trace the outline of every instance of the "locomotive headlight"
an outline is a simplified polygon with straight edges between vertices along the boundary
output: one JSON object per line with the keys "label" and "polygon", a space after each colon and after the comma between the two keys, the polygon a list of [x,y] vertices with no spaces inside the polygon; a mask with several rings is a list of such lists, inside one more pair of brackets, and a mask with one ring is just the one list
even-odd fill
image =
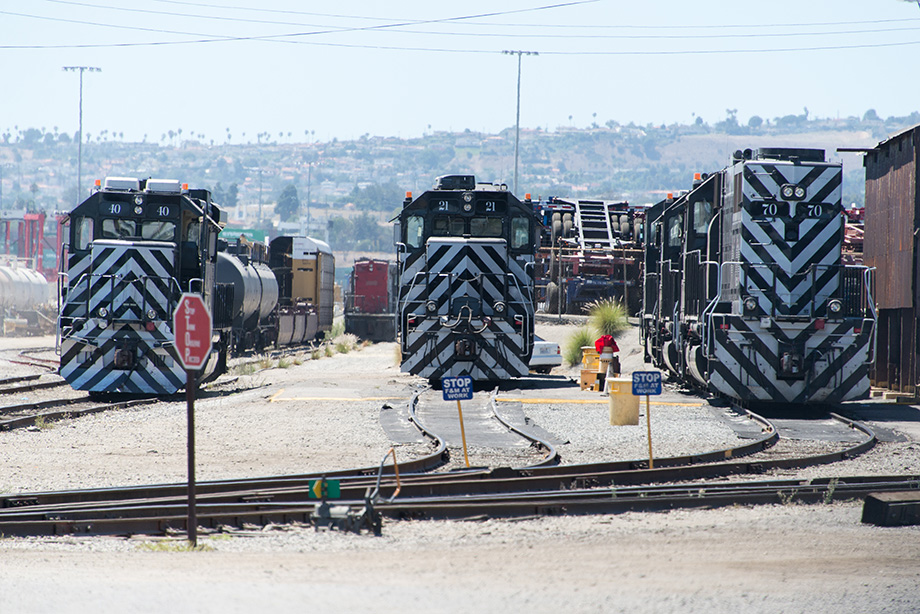
{"label": "locomotive headlight", "polygon": [[833,314],[839,314],[842,310],[842,303],[839,299],[834,299],[828,302],[828,310]]}
{"label": "locomotive headlight", "polygon": [[468,202],[466,203],[464,203],[463,208],[464,211],[469,212],[472,210],[472,204]]}
{"label": "locomotive headlight", "polygon": [[504,312],[506,307],[505,303],[500,301],[497,301],[493,306],[493,308],[495,312],[500,314]]}
{"label": "locomotive headlight", "polygon": [[104,307],[100,307],[97,312],[100,318],[105,318],[108,316],[108,309]]}
{"label": "locomotive headlight", "polygon": [[430,313],[434,313],[437,309],[437,305],[436,301],[432,300],[428,300],[426,304],[426,310]]}
{"label": "locomotive headlight", "polygon": [[795,187],[789,184],[787,184],[782,186],[781,190],[781,194],[783,198],[788,200],[793,198],[795,194]]}
{"label": "locomotive headlight", "polygon": [[151,308],[147,310],[146,315],[149,320],[154,320],[157,318],[157,314],[156,310]]}
{"label": "locomotive headlight", "polygon": [[806,194],[806,189],[801,186],[796,186],[794,190],[794,194],[795,198],[801,200],[805,198]]}
{"label": "locomotive headlight", "polygon": [[143,203],[143,196],[139,195],[135,196],[134,201],[136,205],[142,205]]}
{"label": "locomotive headlight", "polygon": [[745,311],[752,312],[756,310],[758,304],[756,299],[753,297],[747,297],[743,303]]}

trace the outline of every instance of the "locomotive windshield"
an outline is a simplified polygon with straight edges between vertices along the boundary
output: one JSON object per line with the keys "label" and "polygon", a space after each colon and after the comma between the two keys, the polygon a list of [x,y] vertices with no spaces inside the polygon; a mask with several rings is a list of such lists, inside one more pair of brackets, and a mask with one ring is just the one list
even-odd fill
{"label": "locomotive windshield", "polygon": [[176,223],[164,221],[138,221],[127,219],[114,219],[108,218],[102,220],[102,238],[109,239],[141,238],[146,240],[163,241],[174,241]]}
{"label": "locomotive windshield", "polygon": [[434,219],[432,231],[432,236],[462,236],[465,232],[465,226],[463,218],[454,217],[452,218],[441,216]]}
{"label": "locomotive windshield", "polygon": [[474,237],[502,237],[502,219],[491,217],[475,217],[470,220],[470,235]]}

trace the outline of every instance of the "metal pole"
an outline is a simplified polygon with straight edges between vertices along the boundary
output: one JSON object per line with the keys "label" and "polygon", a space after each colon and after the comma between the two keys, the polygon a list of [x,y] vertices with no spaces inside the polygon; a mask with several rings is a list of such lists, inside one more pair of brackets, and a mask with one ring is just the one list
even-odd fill
{"label": "metal pole", "polygon": [[514,156],[514,166],[513,185],[512,189],[513,193],[517,193],[518,187],[519,155],[520,110],[521,73],[521,55],[538,55],[538,52],[522,51],[516,51],[504,50],[502,54],[514,55],[518,56],[517,94],[516,105],[516,126]]}
{"label": "metal pole", "polygon": [[520,101],[521,79],[521,53],[518,53],[518,62],[516,115],[516,129],[515,138],[514,161],[513,193],[517,194],[518,188],[519,156],[520,113]]}
{"label": "metal pole", "polygon": [[195,388],[193,371],[187,368],[186,373],[187,377],[186,386],[188,441],[188,507],[187,530],[188,540],[193,548],[197,547],[197,520],[196,497],[195,462],[195,442],[194,409]]}
{"label": "metal pole", "polygon": [[646,403],[647,425],[647,432],[649,455],[649,469],[654,469],[654,464],[652,450],[652,435],[650,419],[650,396],[646,394]]}
{"label": "metal pole", "polygon": [[64,66],[63,71],[75,71],[79,72],[79,116],[78,133],[79,137],[78,142],[78,174],[77,185],[76,204],[80,204],[81,198],[82,170],[82,152],[83,130],[82,116],[83,102],[83,74],[85,71],[96,72],[101,72],[101,68],[97,67],[81,66]]}

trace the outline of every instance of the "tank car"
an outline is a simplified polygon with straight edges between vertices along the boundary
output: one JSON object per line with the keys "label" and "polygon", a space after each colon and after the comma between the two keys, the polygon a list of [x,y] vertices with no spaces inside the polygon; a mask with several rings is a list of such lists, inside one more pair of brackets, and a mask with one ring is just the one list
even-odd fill
{"label": "tank car", "polygon": [[396,337],[395,297],[396,283],[396,268],[394,263],[384,260],[365,258],[356,261],[348,280],[348,285],[345,296],[344,319],[346,332],[370,341],[394,341]]}
{"label": "tank car", "polygon": [[277,342],[277,335],[273,317],[279,298],[278,284],[274,274],[266,262],[266,252],[264,244],[238,240],[231,244],[221,242],[223,249],[217,252],[217,284],[229,284],[232,288],[230,347],[233,352],[239,353],[249,350],[260,350]]}
{"label": "tank car", "polygon": [[478,183],[472,175],[439,177],[436,187],[413,200],[408,194],[398,218],[397,266],[398,270],[397,329],[402,357],[401,370],[427,378],[435,386],[443,376],[470,375],[475,381],[497,381],[527,374],[533,343],[534,317],[534,252],[538,236],[533,206],[523,204],[503,186]]}
{"label": "tank car", "polygon": [[203,381],[225,368],[227,330],[231,324],[232,289],[226,286],[216,289],[217,235],[225,223],[225,214],[210,198],[208,190],[192,190],[175,180],[110,177],[68,215],[69,228],[59,300],[61,304],[58,325],[61,376],[75,389],[98,393],[171,394],[185,386],[186,376],[176,352],[171,318],[182,292],[199,293],[212,312],[216,343],[208,362],[199,375]]}
{"label": "tank car", "polygon": [[841,203],[842,165],[826,161],[824,150],[771,148],[735,153],[731,165],[713,174],[696,176],[691,191],[661,202],[648,209],[645,222],[644,295],[641,334],[645,347],[645,359],[689,385],[700,386],[741,403],[835,403],[869,396],[868,374],[876,327],[869,268],[841,264],[844,218]]}
{"label": "tank car", "polygon": [[42,274],[14,261],[0,266],[0,334],[6,335],[18,331],[30,334],[42,334],[42,322],[53,321],[53,314],[45,314],[44,311],[51,311],[51,296],[48,282]]}

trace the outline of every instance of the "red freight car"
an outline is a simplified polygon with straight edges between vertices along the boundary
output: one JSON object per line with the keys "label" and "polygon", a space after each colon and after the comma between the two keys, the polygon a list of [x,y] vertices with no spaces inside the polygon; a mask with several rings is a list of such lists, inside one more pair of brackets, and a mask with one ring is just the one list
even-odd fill
{"label": "red freight car", "polygon": [[348,283],[345,300],[345,331],[363,339],[373,341],[395,341],[395,264],[389,261],[363,258],[356,261]]}

